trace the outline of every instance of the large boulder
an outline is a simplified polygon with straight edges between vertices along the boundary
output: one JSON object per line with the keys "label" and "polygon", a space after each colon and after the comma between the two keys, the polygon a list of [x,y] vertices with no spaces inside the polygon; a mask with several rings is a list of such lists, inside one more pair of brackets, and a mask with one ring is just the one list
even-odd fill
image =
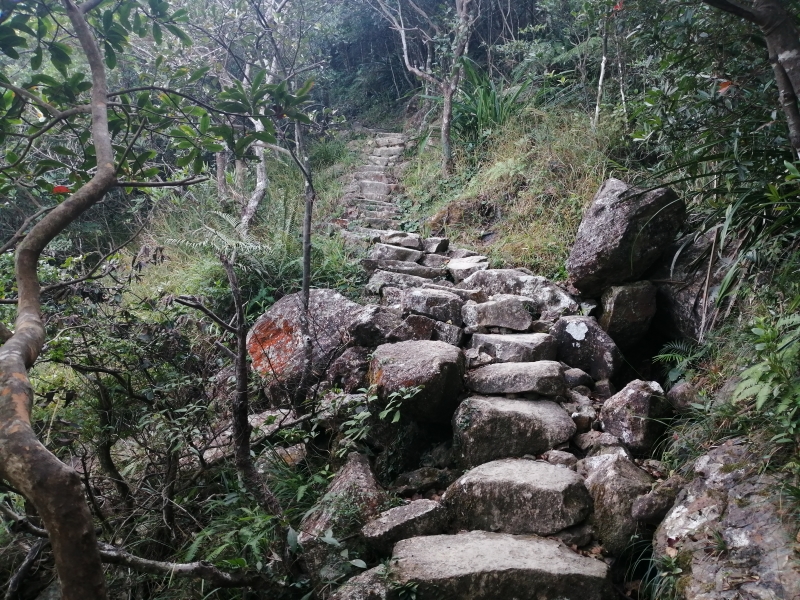
{"label": "large boulder", "polygon": [[619,286],[613,286],[604,293],[601,300],[601,313],[598,319],[598,323],[609,335],[620,348],[629,348],[644,338],[647,334],[656,311],[656,287],[648,281],[643,281],[631,284]]}
{"label": "large boulder", "polygon": [[591,511],[592,501],[581,477],[571,470],[540,461],[524,459],[504,459],[483,464],[469,471],[448,488],[442,500],[449,508],[456,527],[472,530],[477,529],[517,534],[550,535],[583,521]]}
{"label": "large boulder", "polygon": [[350,570],[350,563],[340,555],[342,549],[323,541],[329,529],[336,540],[354,539],[363,524],[379,513],[380,506],[384,504],[388,498],[387,494],[380,488],[371,470],[366,456],[352,452],[348,457],[346,464],[341,468],[329,485],[325,494],[316,506],[303,518],[299,529],[298,542],[303,549],[303,563],[313,582],[334,581],[340,578]]}
{"label": "large boulder", "polygon": [[521,457],[527,454],[538,455],[568,441],[575,433],[576,427],[569,414],[557,403],[545,400],[535,401],[476,396],[463,400],[453,418],[454,446],[463,465],[472,466],[502,458]]}
{"label": "large boulder", "polygon": [[619,438],[633,453],[642,456],[648,456],[667,427],[665,420],[672,415],[672,408],[664,396],[664,392],[658,383],[634,380],[619,392],[607,400],[603,405],[600,416],[604,431]]}
{"label": "large boulder", "polygon": [[726,442],[696,460],[693,467],[695,477],[679,494],[674,506],[656,531],[655,542],[656,559],[669,559],[681,566],[682,572],[676,585],[687,600],[752,600],[800,598],[800,573],[796,561],[796,544],[797,521],[787,516],[786,498],[782,491],[787,482],[777,475],[765,471],[765,460],[770,460],[770,453],[751,448],[743,440],[735,439]]}
{"label": "large boulder", "polygon": [[566,314],[576,314],[579,309],[578,303],[565,291],[555,284],[543,277],[531,275],[514,269],[491,269],[474,273],[459,284],[458,287],[469,289],[481,289],[489,296],[499,294],[526,296],[534,302],[536,312],[547,318],[551,318]]}
{"label": "large boulder", "polygon": [[357,346],[349,348],[330,365],[327,374],[327,381],[333,386],[335,386],[348,393],[352,393],[366,386],[366,381],[369,363],[369,349]]}
{"label": "large boulder", "polygon": [[459,326],[462,321],[461,313],[464,302],[458,295],[442,290],[423,288],[415,288],[404,291],[402,302],[403,312],[426,316],[438,321]]}
{"label": "large boulder", "polygon": [[431,500],[421,499],[385,511],[369,522],[362,529],[362,535],[369,546],[382,555],[390,554],[393,547],[398,541],[414,537],[444,533],[448,525],[448,514],[444,507],[438,502]]}
{"label": "large boulder", "polygon": [[[276,400],[291,393],[293,387],[302,377],[305,353],[300,321],[303,310],[301,295],[297,293],[285,296],[268,309],[256,322],[247,335],[247,345],[254,369],[263,377],[268,394]],[[308,320],[313,350],[312,360],[313,376],[322,377],[331,361],[344,349],[349,340],[348,330],[364,308],[332,290],[319,289],[310,291]]]}
{"label": "large boulder", "polygon": [[491,297],[487,302],[479,303],[469,301],[463,305],[462,316],[465,325],[473,330],[485,330],[486,328],[497,327],[519,331],[527,331],[532,326],[534,321],[539,315],[532,300],[522,296],[499,294]]}
{"label": "large boulder", "polygon": [[601,328],[593,317],[573,316],[568,316],[560,319],[551,327],[550,333],[556,340],[558,349],[557,354],[557,359],[573,367],[578,368],[590,374],[594,380],[601,380],[614,377],[624,364],[623,356],[610,336]]}
{"label": "large boulder", "polygon": [[586,477],[585,482],[594,503],[594,510],[592,520],[596,534],[605,549],[614,556],[619,556],[626,550],[638,528],[638,523],[632,515],[632,507],[636,498],[650,492],[654,479],[626,457],[619,454],[603,454],[584,459],[578,463],[578,472]]}
{"label": "large boulder", "polygon": [[570,282],[587,298],[598,298],[607,287],[638,279],[658,260],[673,241],[683,224],[686,214],[685,203],[671,189],[663,188],[647,191],[631,187],[617,179],[609,179],[600,188],[586,212],[580,225],[575,242],[566,265]]}
{"label": "large boulder", "polygon": [[701,335],[710,326],[720,284],[731,267],[732,255],[739,246],[731,244],[724,250],[721,257],[711,251],[717,231],[715,230],[695,239],[687,236],[674,243],[648,275],[654,281],[657,288],[657,309],[653,325],[662,335],[678,338],[700,339]]}
{"label": "large boulder", "polygon": [[557,396],[566,392],[566,385],[563,374],[563,368],[560,363],[553,361],[538,361],[527,363],[504,363],[487,365],[470,371],[467,377],[467,387],[471,390],[480,394],[509,394],[532,393],[548,396]]}
{"label": "large boulder", "polygon": [[350,325],[348,332],[351,342],[359,346],[368,347],[375,347],[391,340],[394,332],[401,325],[402,320],[397,311],[384,306],[369,305],[364,307]]}
{"label": "large boulder", "polygon": [[379,395],[384,401],[394,392],[398,392],[403,388],[422,386],[421,390],[410,399],[403,401],[401,409],[403,415],[420,421],[438,423],[448,423],[458,404],[458,399],[463,387],[463,378],[465,366],[464,355],[459,348],[441,341],[408,341],[379,346],[374,353],[369,372],[369,382],[376,387]]}
{"label": "large boulder", "polygon": [[395,546],[392,563],[392,574],[397,586],[414,586],[418,600],[432,600],[442,598],[464,600],[611,600],[615,597],[609,579],[609,569],[604,562],[574,553],[558,541],[529,536],[519,536],[478,531],[453,535],[443,535],[408,539],[400,542]]}
{"label": "large boulder", "polygon": [[508,362],[532,362],[542,360],[556,360],[557,350],[555,339],[550,335],[541,333],[519,334],[475,334],[471,337],[470,348],[487,354],[493,358],[495,362],[501,363]]}

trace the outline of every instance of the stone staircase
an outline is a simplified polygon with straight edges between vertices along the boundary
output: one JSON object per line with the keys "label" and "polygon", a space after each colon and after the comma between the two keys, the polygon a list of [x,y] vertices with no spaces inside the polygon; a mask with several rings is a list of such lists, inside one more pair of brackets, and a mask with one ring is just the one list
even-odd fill
{"label": "stone staircase", "polygon": [[[434,392],[424,397],[425,410],[403,406],[419,420],[453,422],[455,462],[468,470],[435,500],[419,499],[376,516],[362,529],[362,536],[376,551],[391,555],[391,587],[381,582],[380,566],[348,581],[332,598],[343,600],[395,597],[406,586],[415,590],[416,598],[576,600],[604,600],[614,597],[604,552],[597,541],[598,529],[587,525],[596,497],[608,487],[606,481],[590,491],[585,484],[586,471],[577,470],[576,439],[606,435],[603,445],[584,440],[585,455],[620,455],[650,483],[651,477],[634,464],[626,447],[615,436],[600,434],[598,417],[604,400],[614,390],[607,379],[618,369],[619,354],[612,340],[591,319],[579,315],[583,307],[557,285],[523,270],[489,269],[489,259],[469,250],[452,248],[446,238],[425,238],[399,230],[403,218],[390,170],[406,144],[401,136],[378,135],[347,199],[352,209],[345,239],[371,245],[364,266],[371,275],[366,291],[379,297],[381,306],[404,318],[405,329],[392,344],[377,348],[368,381],[386,395],[393,387],[391,371],[399,364],[409,368],[396,380]],[[413,377],[413,360],[459,370],[458,361],[435,343],[463,346],[463,381],[468,393],[460,402],[442,401],[448,394],[436,389],[436,376]],[[561,346],[578,347],[576,364],[564,364]],[[557,336],[551,335],[555,322],[573,319]],[[380,374],[374,375],[375,360],[381,362]]]}

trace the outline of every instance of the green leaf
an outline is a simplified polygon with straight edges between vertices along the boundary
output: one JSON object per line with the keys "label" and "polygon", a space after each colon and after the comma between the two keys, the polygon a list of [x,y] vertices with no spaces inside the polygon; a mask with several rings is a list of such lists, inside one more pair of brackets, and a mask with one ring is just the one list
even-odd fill
{"label": "green leaf", "polygon": [[116,54],[111,46],[108,42],[104,42],[105,56],[105,62],[107,67],[112,70],[116,67],[117,61]]}
{"label": "green leaf", "polygon": [[201,117],[198,127],[201,133],[206,134],[210,126],[210,117],[207,113]]}
{"label": "green leaf", "polygon": [[192,83],[198,80],[204,76],[211,68],[211,66],[207,66],[198,69],[194,71],[188,79],[187,83]]}
{"label": "green leaf", "polygon": [[43,51],[41,45],[39,45],[34,52],[31,57],[30,63],[31,69],[35,71],[40,69],[42,64],[43,56]]}
{"label": "green leaf", "polygon": [[161,44],[163,39],[161,27],[158,23],[154,21],[152,25],[152,34],[156,44],[159,45]]}
{"label": "green leaf", "polygon": [[355,559],[350,561],[350,565],[351,564],[356,567],[362,569],[366,569],[367,567],[366,563],[363,560],[359,559]]}
{"label": "green leaf", "polygon": [[172,34],[179,39],[184,46],[192,46],[193,42],[190,36],[189,36],[182,30],[178,27],[174,25],[169,24],[165,24],[165,26],[168,30]]}

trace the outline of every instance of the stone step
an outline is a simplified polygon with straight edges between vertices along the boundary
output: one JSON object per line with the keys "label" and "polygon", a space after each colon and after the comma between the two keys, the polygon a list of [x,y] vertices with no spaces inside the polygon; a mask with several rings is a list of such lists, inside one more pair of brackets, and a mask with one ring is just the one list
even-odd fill
{"label": "stone step", "polygon": [[401,222],[397,220],[383,219],[370,218],[366,218],[362,220],[366,226],[377,228],[395,229],[401,226]]}
{"label": "stone step", "polygon": [[[356,180],[367,180],[378,181],[389,184],[393,183],[394,179],[387,174],[382,168],[378,168],[374,171],[360,170],[356,171],[354,174]],[[357,186],[357,181],[355,183]]]}
{"label": "stone step", "polygon": [[375,138],[376,146],[380,147],[401,146],[405,145],[405,139],[403,136],[395,135],[389,135],[385,136],[380,136]]}
{"label": "stone step", "polygon": [[431,600],[439,598],[457,598],[461,600],[611,600],[616,597],[610,582],[609,568],[603,561],[574,553],[560,542],[536,537],[474,531],[455,535],[440,535],[412,538],[400,541],[395,545],[392,560],[392,577],[395,585],[413,587],[419,600]]}
{"label": "stone step", "polygon": [[580,475],[568,469],[541,461],[511,458],[485,463],[469,471],[450,486],[441,500],[449,509],[457,529],[492,531],[515,534],[552,535],[564,529],[582,522],[589,516],[592,506],[592,499]]}
{"label": "stone step", "polygon": [[540,333],[512,334],[481,334],[477,333],[472,336],[470,348],[488,354],[497,363],[520,362],[532,362],[542,360],[555,360],[557,352],[556,340],[548,334]]}
{"label": "stone step", "polygon": [[389,219],[395,219],[401,216],[398,210],[394,210],[390,211],[384,210],[376,211],[364,209],[365,208],[361,207],[360,213],[362,217],[366,218]]}
{"label": "stone step", "polygon": [[576,427],[569,413],[559,404],[545,400],[518,400],[494,397],[472,396],[461,403],[454,416],[454,445],[462,465],[468,467],[482,464],[498,459],[520,457],[527,455],[539,455],[569,441],[576,431]]}
{"label": "stone step", "polygon": [[500,394],[538,394],[546,396],[556,396],[563,395],[566,391],[566,384],[563,374],[563,368],[560,363],[553,361],[538,361],[525,363],[503,363],[484,366],[469,372],[467,378],[467,387],[476,393],[489,395]]}
{"label": "stone step", "polygon": [[404,150],[404,146],[395,145],[390,146],[380,147],[374,149],[372,155],[374,156],[387,157],[398,156],[402,154]]}
{"label": "stone step", "polygon": [[360,190],[362,194],[374,194],[388,196],[393,190],[393,186],[389,184],[380,181],[366,180],[362,180],[358,182]]}
{"label": "stone step", "polygon": [[387,157],[377,157],[371,155],[367,157],[367,161],[371,164],[386,167],[394,164],[396,161],[391,158]]}
{"label": "stone step", "polygon": [[376,243],[370,250],[368,257],[369,259],[377,261],[383,260],[402,261],[415,263],[422,257],[422,252],[411,248],[382,243]]}
{"label": "stone step", "polygon": [[395,212],[399,214],[401,212],[396,205],[389,202],[385,202],[369,200],[363,200],[357,204],[358,207],[364,210],[380,211]]}
{"label": "stone step", "polygon": [[432,280],[437,279],[441,279],[446,277],[446,270],[428,267],[407,261],[364,259],[360,262],[369,275],[378,270],[407,274]]}
{"label": "stone step", "polygon": [[388,194],[371,193],[367,192],[363,192],[359,194],[363,199],[373,201],[385,202],[389,202],[392,196]]}

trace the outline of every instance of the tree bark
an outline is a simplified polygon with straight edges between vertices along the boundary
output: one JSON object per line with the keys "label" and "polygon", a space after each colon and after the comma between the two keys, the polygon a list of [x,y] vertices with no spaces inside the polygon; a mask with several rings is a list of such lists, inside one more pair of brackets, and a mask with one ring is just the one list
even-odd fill
{"label": "tree bark", "polygon": [[92,518],[84,497],[81,482],[75,471],[63,463],[41,444],[31,426],[33,391],[27,372],[40,354],[45,338],[45,330],[40,311],[40,287],[37,270],[39,256],[50,241],[72,222],[102,198],[116,183],[114,156],[108,128],[106,78],[102,57],[83,14],[71,0],[63,0],[66,12],[88,62],[92,76],[91,109],[91,129],[97,164],[93,178],[35,225],[17,248],[15,270],[18,292],[17,316],[14,333],[0,349],[0,477],[6,480],[34,505],[49,533],[64,600],[106,599],[105,582]]}
{"label": "tree bark", "polygon": [[216,172],[218,199],[222,204],[227,199],[228,193],[226,174],[227,162],[227,157],[224,151],[215,153]]}
{"label": "tree bark", "polygon": [[443,108],[441,126],[442,166],[442,175],[445,179],[450,176],[452,172],[453,161],[452,152],[452,133],[451,135],[452,123],[453,97],[457,87],[447,83],[442,86],[443,98]]}

